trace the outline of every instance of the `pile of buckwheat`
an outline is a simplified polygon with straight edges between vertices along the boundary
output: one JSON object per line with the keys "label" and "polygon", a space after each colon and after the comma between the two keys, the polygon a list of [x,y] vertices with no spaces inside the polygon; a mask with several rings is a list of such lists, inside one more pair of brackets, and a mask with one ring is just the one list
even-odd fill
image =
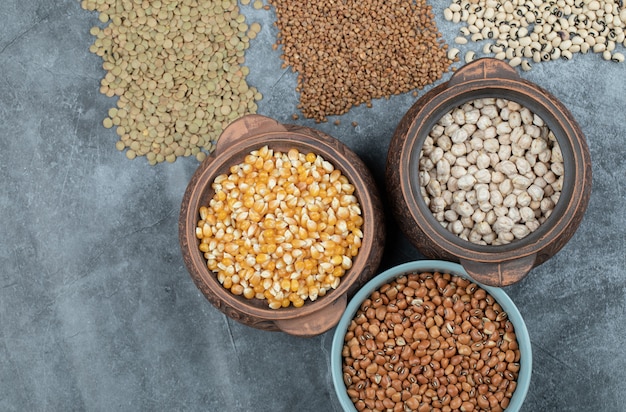
{"label": "pile of buckwheat", "polygon": [[371,100],[419,89],[439,79],[448,71],[451,61],[447,56],[447,48],[438,32],[430,6],[423,0],[369,0],[333,2],[318,0],[300,3],[284,0],[270,0],[276,11],[279,32],[277,45],[282,46],[282,56],[285,67],[290,66],[298,73],[297,89],[301,94],[299,108],[304,116],[319,121],[325,121],[327,116],[345,114],[350,108],[364,103],[370,106]]}

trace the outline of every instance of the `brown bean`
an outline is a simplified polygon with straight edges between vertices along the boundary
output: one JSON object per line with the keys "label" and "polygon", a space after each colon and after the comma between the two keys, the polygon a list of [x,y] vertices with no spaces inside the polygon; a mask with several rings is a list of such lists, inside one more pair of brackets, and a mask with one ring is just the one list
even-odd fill
{"label": "brown bean", "polygon": [[469,334],[463,333],[459,335],[458,334],[457,340],[460,344],[467,345],[469,345],[472,340],[472,339]]}
{"label": "brown bean", "polygon": [[461,406],[463,402],[461,398],[458,396],[456,396],[452,398],[450,402],[450,408],[455,409],[459,409]]}
{"label": "brown bean", "polygon": [[460,299],[455,302],[454,303],[452,308],[456,314],[460,314],[464,311],[465,307],[465,304]]}
{"label": "brown bean", "polygon": [[395,337],[400,337],[403,335],[404,329],[402,325],[400,324],[395,324],[393,327],[393,332]]}
{"label": "brown bean", "polygon": [[408,407],[412,410],[417,410],[420,404],[420,401],[414,396],[413,396],[405,402]]}
{"label": "brown bean", "polygon": [[473,412],[475,407],[474,408],[474,404],[468,401],[464,401],[466,402],[463,402],[460,408],[460,411],[465,412]]}
{"label": "brown bean", "polygon": [[387,314],[387,308],[386,308],[383,306],[378,306],[380,307],[376,308],[375,313],[376,319],[377,319],[382,322],[385,318]]}
{"label": "brown bean", "polygon": [[369,375],[374,375],[378,370],[378,365],[374,363],[372,363],[366,367],[366,373]]}
{"label": "brown bean", "polygon": [[479,300],[482,300],[486,298],[487,296],[487,294],[485,290],[481,288],[477,288],[475,292],[474,293],[474,297]]}
{"label": "brown bean", "polygon": [[472,329],[470,332],[470,336],[473,341],[479,341],[483,339],[483,336],[481,332],[476,329]]}
{"label": "brown bean", "polygon": [[452,398],[456,397],[459,393],[459,389],[456,385],[452,384],[449,384],[447,387],[447,392]]}
{"label": "brown bean", "polygon": [[460,345],[457,346],[457,351],[459,355],[465,356],[469,356],[472,352],[471,348],[469,346],[460,344]]}
{"label": "brown bean", "polygon": [[493,368],[498,372],[503,372],[508,369],[507,368],[508,364],[505,362],[499,362],[497,358],[498,357],[494,358],[491,358],[487,364],[489,367]]}
{"label": "brown bean", "polygon": [[415,328],[413,335],[413,339],[418,340],[423,340],[428,339],[429,335],[427,330],[426,329],[422,327],[417,327],[419,328]]}
{"label": "brown bean", "polygon": [[520,364],[518,363],[509,363],[507,366],[507,370],[511,372],[516,373],[518,372],[520,368]]}
{"label": "brown bean", "polygon": [[487,335],[491,335],[495,333],[496,331],[496,327],[494,323],[490,321],[486,321],[483,326],[483,333]]}
{"label": "brown bean", "polygon": [[484,394],[481,394],[477,399],[477,406],[482,409],[488,409],[490,406],[490,404],[487,398]]}
{"label": "brown bean", "polygon": [[497,398],[492,394],[493,395],[488,396],[489,406],[490,408],[494,408],[499,405],[499,402]]}
{"label": "brown bean", "polygon": [[387,410],[394,408],[395,404],[395,402],[390,398],[386,398],[382,400],[382,404],[386,411]]}
{"label": "brown bean", "polygon": [[371,323],[368,327],[367,329],[370,334],[375,337],[380,331],[380,328],[378,324]]}
{"label": "brown bean", "polygon": [[496,373],[495,375],[491,377],[491,384],[497,387],[498,386],[499,386],[503,379],[503,375],[499,373]]}

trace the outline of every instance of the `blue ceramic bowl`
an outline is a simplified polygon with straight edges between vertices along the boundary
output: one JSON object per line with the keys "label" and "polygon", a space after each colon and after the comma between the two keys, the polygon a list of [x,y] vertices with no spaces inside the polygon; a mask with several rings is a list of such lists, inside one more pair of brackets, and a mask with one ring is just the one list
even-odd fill
{"label": "blue ceramic bowl", "polygon": [[[422,260],[402,264],[391,268],[378,275],[370,281],[356,293],[349,303],[335,330],[331,350],[331,373],[336,393],[345,412],[357,410],[345,391],[346,387],[343,380],[342,363],[342,350],[344,343],[344,337],[352,320],[362,303],[366,299],[375,291],[383,285],[402,275],[418,272],[433,272],[448,273],[472,280],[461,265],[451,262],[435,260]],[[508,319],[513,323],[521,355],[519,372],[516,389],[506,410],[518,412],[525,398],[530,384],[532,365],[532,358],[530,338],[524,321],[518,309],[506,293],[501,289],[488,286],[475,282],[494,298],[508,314]]]}

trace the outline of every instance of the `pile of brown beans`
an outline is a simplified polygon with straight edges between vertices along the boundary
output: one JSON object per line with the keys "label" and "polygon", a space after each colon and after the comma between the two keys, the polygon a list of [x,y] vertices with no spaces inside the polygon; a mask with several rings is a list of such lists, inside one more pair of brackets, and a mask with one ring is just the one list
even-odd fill
{"label": "pile of brown beans", "polygon": [[302,3],[284,0],[271,0],[277,15],[276,26],[280,29],[276,46],[282,45],[284,67],[291,66],[298,74],[297,89],[301,94],[299,108],[304,116],[319,121],[325,121],[327,116],[345,114],[350,108],[364,103],[370,106],[371,100],[419,89],[439,79],[448,69],[451,63],[447,56],[447,48],[438,32],[430,6],[423,0],[352,0],[333,2],[318,0]]}
{"label": "pile of brown beans", "polygon": [[486,291],[470,281],[455,275],[425,272],[406,275],[382,286],[363,302],[348,328],[342,353],[344,381],[349,396],[358,411],[381,410],[404,411],[501,411],[507,407],[516,388],[519,369],[520,353],[513,325],[500,305]]}

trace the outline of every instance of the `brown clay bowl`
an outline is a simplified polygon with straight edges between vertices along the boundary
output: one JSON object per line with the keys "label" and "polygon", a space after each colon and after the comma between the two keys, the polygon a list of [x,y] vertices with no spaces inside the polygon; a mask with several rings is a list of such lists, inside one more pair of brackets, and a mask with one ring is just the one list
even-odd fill
{"label": "brown clay bowl", "polygon": [[[381,260],[384,246],[384,228],[382,207],[373,177],[359,157],[340,141],[314,129],[292,125],[283,125],[272,119],[257,115],[248,115],[235,121],[224,130],[214,152],[203,161],[192,177],[183,197],[179,219],[179,240],[185,264],[196,286],[213,305],[229,317],[249,326],[265,330],[280,331],[299,336],[311,336],[323,333],[336,325],[346,307],[348,296],[353,294],[375,274]],[[228,172],[230,167],[241,162],[247,154],[266,145],[271,149],[286,152],[293,147],[304,153],[313,152],[320,155],[330,162],[346,176],[355,187],[355,194],[360,203],[364,221],[362,229],[364,235],[359,253],[353,260],[353,265],[343,276],[338,287],[314,301],[308,301],[300,308],[291,307],[271,310],[266,301],[235,296],[218,282],[216,275],[207,268],[206,260],[198,248],[199,242],[195,234],[200,206],[206,205],[214,193],[211,184],[217,175]]]}
{"label": "brown clay bowl", "polygon": [[[386,180],[393,213],[410,242],[429,258],[449,260],[461,263],[470,276],[483,284],[500,287],[512,284],[524,278],[532,268],[546,261],[561,249],[573,235],[582,220],[590,197],[592,181],[590,153],[582,131],[567,108],[550,93],[535,84],[521,78],[513,68],[506,63],[495,59],[485,58],[473,62],[459,69],[449,81],[432,89],[416,102],[403,117],[396,130],[389,147],[386,170]],[[468,101],[488,97],[499,97],[516,101],[541,117],[555,135],[563,153],[565,177],[560,199],[549,218],[534,232],[524,238],[505,245],[477,245],[462,239],[448,231],[438,223],[420,195],[418,172],[418,161],[423,143],[433,126],[444,114]]]}

